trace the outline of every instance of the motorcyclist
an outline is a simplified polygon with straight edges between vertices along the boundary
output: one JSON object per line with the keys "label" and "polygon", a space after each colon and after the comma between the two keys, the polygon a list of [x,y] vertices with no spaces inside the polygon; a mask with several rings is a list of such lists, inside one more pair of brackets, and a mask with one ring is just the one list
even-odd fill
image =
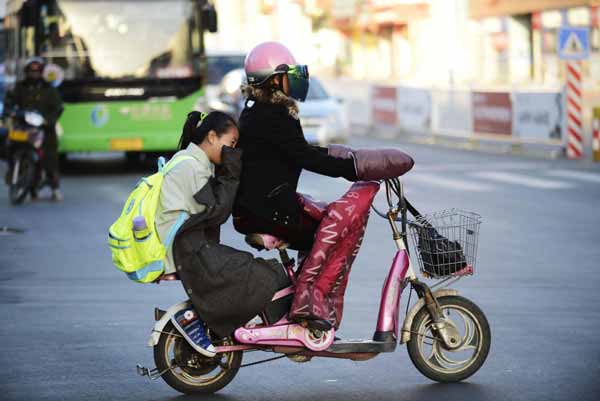
{"label": "motorcyclist", "polygon": [[[38,57],[34,57],[27,60],[24,67],[25,79],[16,83],[14,89],[6,94],[4,105],[5,114],[16,107],[21,110],[34,110],[40,113],[45,119],[43,148],[44,152],[43,167],[46,173],[52,192],[52,200],[61,201],[63,196],[59,188],[59,173],[58,142],[55,125],[63,109],[62,99],[57,89],[47,82],[43,77],[45,63],[43,59]],[[37,193],[32,189],[32,198],[37,198]],[[10,165],[7,177],[10,173]]]}

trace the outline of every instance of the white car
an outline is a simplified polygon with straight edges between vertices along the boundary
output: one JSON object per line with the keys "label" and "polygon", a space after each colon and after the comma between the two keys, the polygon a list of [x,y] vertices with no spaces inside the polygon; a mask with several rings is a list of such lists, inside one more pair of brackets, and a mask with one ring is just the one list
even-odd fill
{"label": "white car", "polygon": [[[342,100],[329,95],[317,78],[310,77],[309,91],[305,102],[299,102],[300,118],[306,140],[311,144],[325,145],[332,143],[345,143],[349,135],[349,119],[345,105]],[[246,80],[243,69],[236,69],[225,75],[222,80],[216,96],[208,100],[208,111],[217,110],[226,112],[238,118],[244,106],[244,100],[239,89]]]}
{"label": "white car", "polygon": [[218,96],[225,75],[230,72],[244,67],[245,53],[233,52],[218,52],[216,53],[209,53],[206,58],[206,77],[204,85],[204,95],[199,98],[195,106],[196,110],[205,112],[210,110],[208,103],[212,101]]}

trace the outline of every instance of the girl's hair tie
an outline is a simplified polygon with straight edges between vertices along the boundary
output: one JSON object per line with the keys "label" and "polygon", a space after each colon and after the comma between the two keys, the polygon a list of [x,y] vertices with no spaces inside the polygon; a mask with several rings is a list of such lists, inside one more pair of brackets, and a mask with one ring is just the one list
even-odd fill
{"label": "girl's hair tie", "polygon": [[197,129],[202,123],[208,115],[207,113],[201,112],[200,114],[200,118],[196,126]]}

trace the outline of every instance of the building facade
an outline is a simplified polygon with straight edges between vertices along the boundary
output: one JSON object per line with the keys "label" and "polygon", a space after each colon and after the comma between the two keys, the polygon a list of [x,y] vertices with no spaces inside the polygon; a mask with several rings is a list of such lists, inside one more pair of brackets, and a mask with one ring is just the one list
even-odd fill
{"label": "building facade", "polygon": [[583,63],[586,85],[600,86],[600,11],[597,0],[434,0],[408,1],[378,0],[335,0],[331,5],[332,26],[343,34],[346,46],[337,46],[345,51],[338,56],[343,60],[344,72],[358,79],[405,81],[430,85],[525,85],[553,87],[564,81],[564,64],[557,56],[558,31],[562,25],[588,27],[590,31],[591,51],[590,59]]}

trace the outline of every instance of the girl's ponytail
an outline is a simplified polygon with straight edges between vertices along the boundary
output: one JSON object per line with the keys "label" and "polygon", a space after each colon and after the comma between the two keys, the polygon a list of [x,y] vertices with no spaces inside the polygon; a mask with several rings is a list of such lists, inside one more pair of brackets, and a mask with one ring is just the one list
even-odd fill
{"label": "girl's ponytail", "polygon": [[196,111],[192,111],[188,115],[182,131],[182,134],[179,141],[178,150],[186,149],[191,142],[198,145],[202,143],[210,131],[210,130],[214,130],[219,137],[227,132],[232,127],[238,127],[235,121],[231,116],[219,111],[214,111],[208,114]]}
{"label": "girl's ponytail", "polygon": [[179,141],[178,150],[186,149],[192,141],[195,135],[196,129],[201,122],[206,116],[206,114],[197,111],[193,111],[187,114],[187,118],[182,131],[182,134]]}

